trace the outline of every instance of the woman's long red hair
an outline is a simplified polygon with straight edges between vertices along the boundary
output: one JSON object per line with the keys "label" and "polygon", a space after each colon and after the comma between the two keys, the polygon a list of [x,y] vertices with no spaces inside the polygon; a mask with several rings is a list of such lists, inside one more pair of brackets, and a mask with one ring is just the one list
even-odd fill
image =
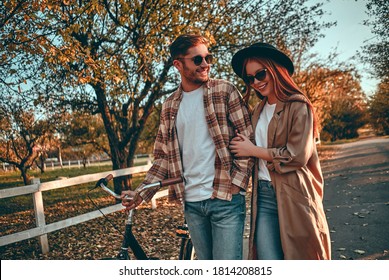
{"label": "woman's long red hair", "polygon": [[[274,83],[274,92],[277,99],[282,102],[288,102],[290,96],[297,94],[304,96],[307,104],[308,104],[312,112],[313,116],[313,121],[314,137],[318,137],[318,130],[316,117],[314,108],[307,96],[296,84],[289,73],[286,68],[272,60],[267,58],[255,57],[246,58],[243,64],[243,70],[242,77],[246,77],[246,66],[249,61],[255,61],[260,63],[264,65],[267,69],[267,73],[270,74],[273,79]],[[251,91],[251,86],[246,81],[246,92],[244,98],[247,105],[250,97]],[[259,92],[255,91],[258,98],[263,99],[263,97]],[[248,79],[242,79],[245,81]]]}

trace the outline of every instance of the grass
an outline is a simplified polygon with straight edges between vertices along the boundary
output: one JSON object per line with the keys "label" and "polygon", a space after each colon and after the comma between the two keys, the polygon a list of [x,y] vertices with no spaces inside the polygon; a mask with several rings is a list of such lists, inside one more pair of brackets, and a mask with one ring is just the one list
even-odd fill
{"label": "grass", "polygon": [[[77,185],[43,192],[43,196],[45,208],[60,203],[79,203],[86,200],[88,194],[93,199],[100,199],[107,195],[98,189],[95,191],[90,191],[94,186],[93,182],[87,184]],[[91,166],[84,168],[60,168],[52,170],[50,168],[43,173],[36,171],[30,171],[28,175],[32,178],[39,178],[43,182],[54,181],[61,177],[65,177],[70,178],[88,174],[92,174],[112,170],[111,165],[104,165],[102,166]],[[0,215],[11,214],[11,213],[27,211],[33,209],[33,205],[32,194],[27,194],[8,198],[0,199]],[[0,189],[25,186],[18,171],[0,172]],[[138,174],[134,176],[133,181],[134,186],[137,186],[143,178],[145,174]],[[142,165],[146,163],[141,163],[138,165]]]}
{"label": "grass", "polygon": [[[40,178],[41,182],[44,182],[56,180],[61,177],[74,177],[82,175],[89,174],[97,173],[107,171],[112,169],[110,165],[103,165],[101,166],[91,166],[84,168],[67,168],[67,167],[55,169],[53,170],[49,168],[43,173],[38,170],[30,170],[28,173],[31,178]],[[24,186],[24,183],[19,171],[9,171],[7,172],[0,172],[0,189],[20,186]]]}

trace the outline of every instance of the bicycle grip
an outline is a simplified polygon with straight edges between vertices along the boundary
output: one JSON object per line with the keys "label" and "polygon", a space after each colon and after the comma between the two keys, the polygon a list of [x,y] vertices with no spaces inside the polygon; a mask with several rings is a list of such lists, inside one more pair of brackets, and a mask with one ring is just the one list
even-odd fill
{"label": "bicycle grip", "polygon": [[113,179],[113,175],[112,174],[108,174],[105,178],[106,182],[108,182]]}
{"label": "bicycle grip", "polygon": [[113,179],[113,175],[112,174],[108,174],[106,177],[99,179],[97,183],[96,182],[96,186],[100,186],[102,184],[105,186],[107,186],[109,181]]}
{"label": "bicycle grip", "polygon": [[180,183],[184,180],[183,179],[182,177],[179,177],[175,178],[171,178],[163,180],[160,183],[161,187],[175,184]]}

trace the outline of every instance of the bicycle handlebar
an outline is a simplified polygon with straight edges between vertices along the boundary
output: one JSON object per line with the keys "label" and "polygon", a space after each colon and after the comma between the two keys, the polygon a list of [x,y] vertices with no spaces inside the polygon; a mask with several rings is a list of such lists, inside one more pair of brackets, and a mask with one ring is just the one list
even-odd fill
{"label": "bicycle handlebar", "polygon": [[117,199],[121,199],[120,195],[117,194],[107,187],[109,181],[113,179],[113,175],[112,174],[108,174],[105,178],[100,179],[96,184],[98,186],[99,186],[106,192],[112,196]]}
{"label": "bicycle handlebar", "polygon": [[[178,177],[176,178],[170,178],[162,180],[157,182],[144,185],[134,191],[138,193],[138,195],[144,191],[150,189],[162,187],[179,183],[183,181],[182,177]],[[106,177],[99,180],[96,185],[98,185],[105,191],[112,196],[117,199],[122,199],[120,195],[117,194],[107,187],[108,182],[113,179],[113,175],[109,173]]]}
{"label": "bicycle handlebar", "polygon": [[165,179],[161,181],[160,180],[161,187],[167,186],[170,185],[177,184],[183,182],[183,178],[182,177],[179,177],[175,178],[171,178]]}

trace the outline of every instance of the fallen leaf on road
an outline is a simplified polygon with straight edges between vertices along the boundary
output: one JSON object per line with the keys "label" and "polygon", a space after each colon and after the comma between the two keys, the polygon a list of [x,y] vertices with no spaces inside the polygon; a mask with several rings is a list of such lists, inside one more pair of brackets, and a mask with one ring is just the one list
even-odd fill
{"label": "fallen leaf on road", "polygon": [[345,251],[347,249],[345,248],[338,248],[337,251]]}
{"label": "fallen leaf on road", "polygon": [[353,251],[355,252],[355,253],[363,255],[361,254],[365,254],[365,251],[361,250],[357,250],[359,249]]}

